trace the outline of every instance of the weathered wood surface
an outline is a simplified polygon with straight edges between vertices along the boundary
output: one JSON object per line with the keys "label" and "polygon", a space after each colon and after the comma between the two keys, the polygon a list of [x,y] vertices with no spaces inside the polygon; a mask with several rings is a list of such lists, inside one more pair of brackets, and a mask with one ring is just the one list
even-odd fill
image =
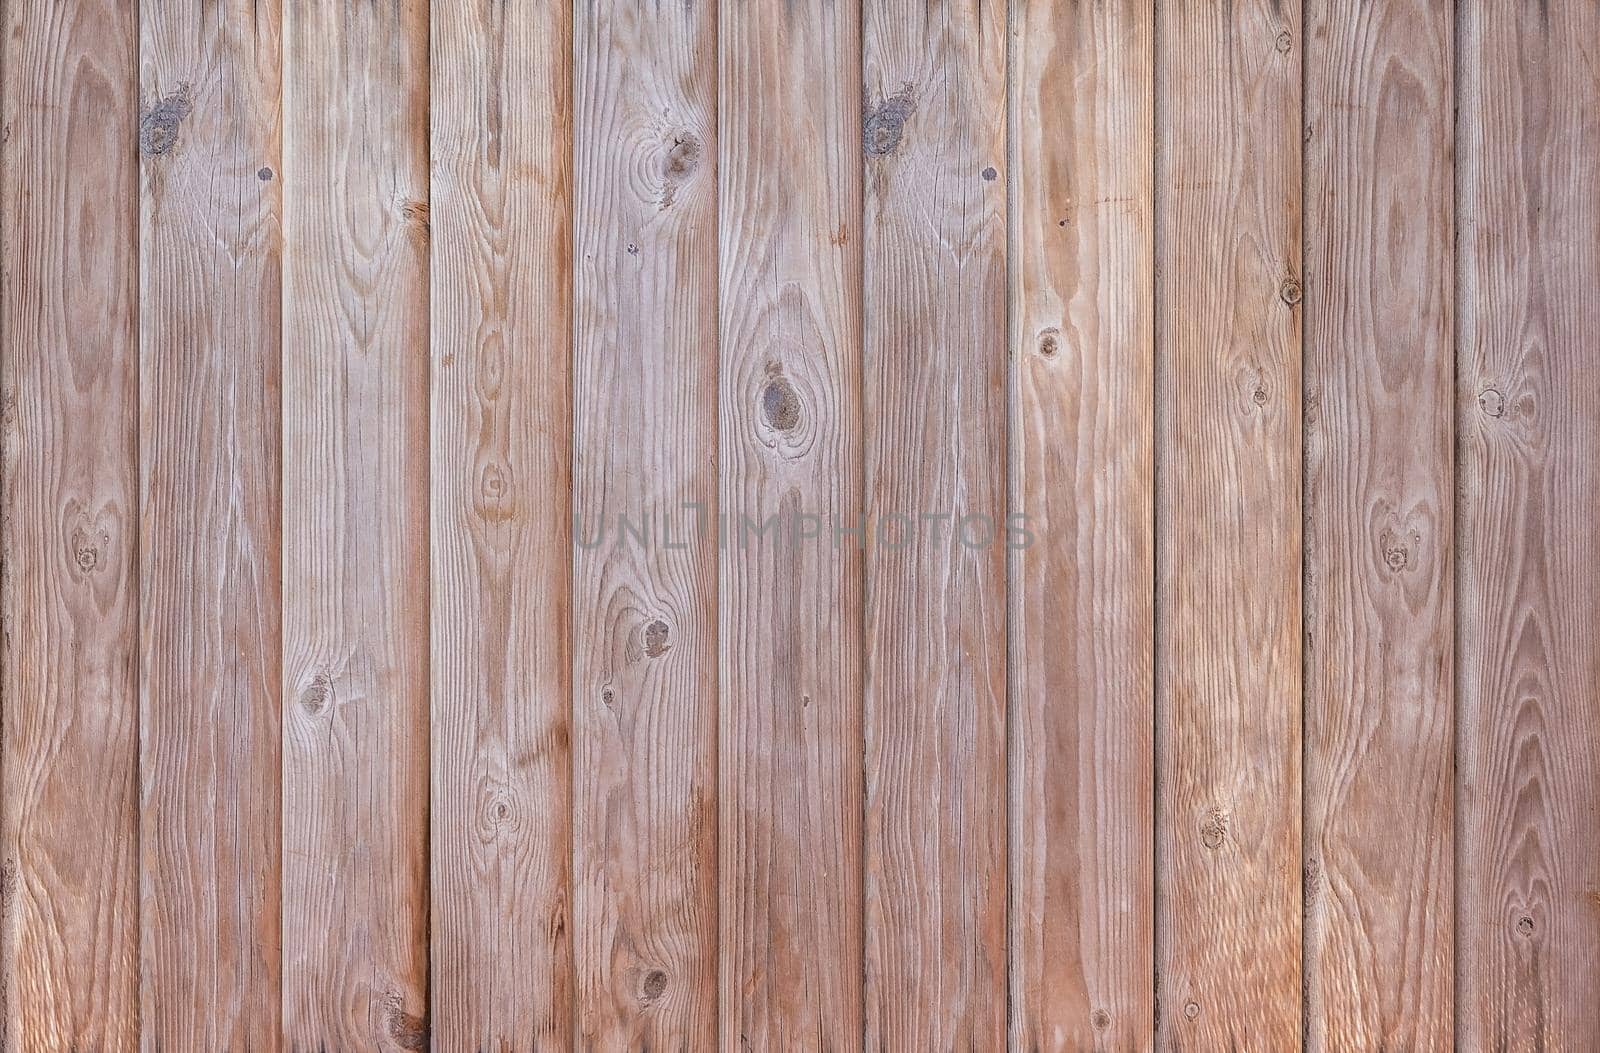
{"label": "weathered wood surface", "polygon": [[1594,538],[1600,511],[1600,373],[1595,362],[1600,316],[1600,191],[1593,168],[1600,151],[1600,85],[1593,43],[1600,38],[1600,8],[1581,0],[1554,0],[1546,5],[1463,5],[1458,25],[1460,142],[1457,154],[1459,273],[1457,396],[1460,506],[1460,732],[1456,934],[1460,1049],[1523,1050],[1595,1048],[1600,1033],[1600,839],[1594,835],[1600,804],[1595,717],[1600,670],[1600,575]]}
{"label": "weathered wood surface", "polygon": [[1156,981],[1161,998],[1160,1043],[1164,1048],[1293,1048],[1301,1039],[1300,767],[1301,657],[1300,32],[1299,4],[1262,0],[1160,5],[1158,19],[1156,187],[1157,522],[1156,635]]}
{"label": "weathered wood surface", "polygon": [[333,5],[9,0],[0,11],[0,1045],[21,1050],[1077,1049],[1586,1049],[1600,1046],[1600,807],[1591,716],[1600,664],[1590,523],[1600,506],[1594,288],[1600,287],[1600,97],[1592,0],[1452,5],[1432,0],[1008,0]]}
{"label": "weathered wood surface", "polygon": [[800,3],[734,3],[721,6],[719,152],[721,506],[727,525],[720,561],[721,1046],[729,1051],[807,1047],[846,1049],[859,1044],[862,1032],[862,722],[862,548],[834,527],[858,525],[862,514],[860,133],[859,12],[846,4],[808,0]]}
{"label": "weathered wood surface", "polygon": [[876,1048],[998,1048],[1006,1035],[1006,550],[1001,532],[1006,508],[1006,27],[1004,6],[964,0],[874,0],[863,15],[864,287],[865,508],[871,528],[866,551],[866,655],[865,1004],[867,1045]]}
{"label": "weathered wood surface", "polygon": [[571,20],[568,8],[557,1],[508,5],[452,5],[434,10],[431,58],[432,589],[431,1032],[435,1048],[508,1051],[571,1048],[572,962],[571,958],[570,531]]}
{"label": "weathered wood surface", "polygon": [[421,1048],[428,1003],[429,608],[428,483],[429,459],[428,7],[418,0],[385,5],[286,5],[284,67],[283,602],[283,1000],[285,1043],[292,1050]]}
{"label": "weathered wood surface", "polygon": [[146,1048],[236,1049],[280,1043],[281,532],[280,332],[282,300],[279,7],[233,0],[210,9],[162,0],[141,5],[140,252],[141,684],[142,1031]]}
{"label": "weathered wood surface", "polygon": [[1012,680],[1010,770],[1012,1043],[1025,1050],[1141,1049],[1153,1042],[1153,756],[1152,752],[1153,506],[1153,7],[1123,0],[1080,5],[1032,0],[1014,10],[1011,31],[1014,163],[1012,193],[1012,507],[1025,511],[1034,542],[1014,553],[1010,576]]}
{"label": "weathered wood surface", "polygon": [[0,661],[3,665],[3,821],[0,825],[0,979],[5,1049],[132,1049],[139,1036],[139,698],[138,157],[137,8],[123,3],[80,0],[69,5],[8,3],[4,6],[0,151],[0,418],[4,447],[3,513],[0,517]]}
{"label": "weathered wood surface", "polygon": [[600,1049],[704,1049],[715,1044],[718,1028],[718,889],[717,408],[717,21],[713,5],[579,4],[575,16],[574,119],[575,211],[573,702],[574,724],[574,928],[579,1046]]}
{"label": "weathered wood surface", "polygon": [[1453,829],[1453,434],[1452,21],[1449,7],[1426,0],[1307,0],[1305,125],[1306,744],[1304,861],[1306,1034],[1311,1049],[1449,1049],[1453,1041],[1452,913]]}

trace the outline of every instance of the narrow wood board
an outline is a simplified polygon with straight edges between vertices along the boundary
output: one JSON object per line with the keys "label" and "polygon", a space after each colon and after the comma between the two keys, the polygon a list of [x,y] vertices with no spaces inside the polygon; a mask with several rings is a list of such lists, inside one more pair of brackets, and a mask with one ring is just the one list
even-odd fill
{"label": "narrow wood board", "polygon": [[385,5],[288,5],[284,49],[285,312],[283,373],[284,499],[283,993],[285,1041],[290,1050],[426,1048],[428,897],[428,565],[428,7],[418,0]]}
{"label": "narrow wood board", "polygon": [[1459,269],[1460,685],[1457,952],[1459,1048],[1515,1051],[1594,1048],[1600,1032],[1600,868],[1600,783],[1596,777],[1596,684],[1600,682],[1600,569],[1594,538],[1600,511],[1600,377],[1594,345],[1600,328],[1600,206],[1593,161],[1600,153],[1600,83],[1595,66],[1600,10],[1586,0],[1555,0],[1541,5],[1462,5],[1459,29]]}
{"label": "narrow wood board", "polygon": [[570,649],[571,95],[571,16],[567,4],[545,0],[523,5],[466,5],[435,9],[432,36],[432,554],[432,1038],[436,1048],[503,1051],[571,1049],[572,1001],[569,870],[571,862]]}
{"label": "narrow wood board", "polygon": [[1306,411],[1305,995],[1307,1044],[1311,1049],[1450,1049],[1453,1042],[1453,414],[1453,12],[1429,0],[1309,0],[1306,51],[1305,239]]}
{"label": "narrow wood board", "polygon": [[1299,3],[1268,0],[1182,4],[1168,1],[1158,10],[1156,307],[1157,359],[1157,979],[1160,1048],[1295,1048],[1301,1040],[1301,787],[1300,783],[1301,619],[1300,63]]}
{"label": "narrow wood board", "polygon": [[574,917],[579,1045],[602,1050],[710,1048],[717,1035],[717,497],[717,410],[716,13],[714,5],[579,4],[574,25],[575,246],[574,307]]}
{"label": "narrow wood board", "polygon": [[1011,567],[1011,1042],[1027,1050],[1149,1049],[1153,1042],[1153,583],[1153,7],[1128,0],[1069,5],[1058,0],[1026,0],[1012,13],[1012,331],[1015,385],[1012,436],[1012,510],[1025,515],[1032,542],[1014,552]]}
{"label": "narrow wood board", "polygon": [[762,2],[722,4],[720,41],[721,507],[726,525],[721,552],[721,1045],[725,1049],[848,1048],[861,1041],[862,551],[858,534],[839,534],[837,527],[858,527],[862,515],[860,10],[825,0]]}
{"label": "narrow wood board", "polygon": [[0,995],[4,1016],[3,1047],[28,1051],[133,1048],[138,1042],[139,952],[138,763],[138,556],[137,235],[138,14],[132,5],[81,0],[70,5],[7,3],[3,20],[3,152],[0,156],[0,424],[4,445],[4,515],[0,516],[3,728],[4,820],[0,832]]}
{"label": "narrow wood board", "polygon": [[865,283],[864,384],[867,513],[871,526],[867,552],[865,1033],[868,1047],[897,1049],[1001,1048],[1006,1038],[1006,472],[1006,6],[966,0],[873,0],[864,12]]}
{"label": "narrow wood board", "polygon": [[280,1045],[280,471],[281,178],[278,4],[231,0],[206,11],[171,0],[148,0],[141,9],[141,235],[140,374],[142,696],[142,1044],[150,1049],[231,1049]]}

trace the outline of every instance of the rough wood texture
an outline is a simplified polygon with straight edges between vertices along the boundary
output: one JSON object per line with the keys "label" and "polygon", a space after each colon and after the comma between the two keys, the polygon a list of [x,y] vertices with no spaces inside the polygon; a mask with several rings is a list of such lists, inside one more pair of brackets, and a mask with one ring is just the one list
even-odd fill
{"label": "rough wood texture", "polygon": [[1004,519],[1006,511],[1006,26],[1004,5],[965,0],[873,0],[864,13],[865,286],[864,383],[867,512],[873,529],[867,552],[865,995],[867,1045],[897,1049],[999,1048],[1006,1036],[1006,632]]}
{"label": "rough wood texture", "polygon": [[1600,10],[1589,0],[1556,0],[1542,5],[1463,5],[1459,29],[1459,223],[1460,687],[1457,960],[1460,1048],[1521,1051],[1595,1048],[1600,1035],[1600,889],[1600,782],[1596,776],[1596,685],[1600,680],[1600,571],[1594,539],[1600,511],[1600,378],[1594,351],[1600,327],[1600,206],[1593,165],[1600,152],[1600,83],[1595,66]]}
{"label": "rough wood texture", "polygon": [[1301,380],[1300,303],[1300,18],[1298,2],[1206,0],[1203,4],[1164,3],[1159,10],[1157,96],[1157,520],[1160,529],[1157,598],[1157,985],[1160,999],[1159,1044],[1164,1048],[1294,1048],[1300,1041]]}
{"label": "rough wood texture", "polygon": [[456,4],[434,11],[432,44],[432,667],[432,1035],[435,1048],[502,1051],[571,1049],[570,836],[570,493],[571,245],[570,149],[571,21],[567,4],[541,0],[532,4]]}
{"label": "rough wood texture", "polygon": [[0,0],[0,1048],[32,1051],[699,1050],[1573,1050],[1600,1048],[1600,797],[1593,718],[1600,663],[1594,524],[1600,517],[1600,202],[1596,0],[1453,4],[1440,0],[757,0],[327,4],[248,0]]}
{"label": "rough wood texture", "polygon": [[1448,1050],[1452,1045],[1453,500],[1452,11],[1434,0],[1310,0],[1306,46],[1305,425],[1306,444],[1305,971],[1307,1045],[1313,1049]]}
{"label": "rough wood texture", "polygon": [[0,996],[5,1020],[0,1045],[12,1050],[131,1049],[138,1043],[138,684],[137,169],[137,25],[132,5],[81,0],[71,4],[7,3],[3,15],[3,153],[0,162],[0,388],[0,422],[4,446],[4,515],[0,516],[3,726],[4,820],[0,832]]}
{"label": "rough wood texture", "polygon": [[717,399],[716,6],[617,2],[579,6],[575,16],[575,202],[574,529],[575,734],[574,907],[579,1045],[596,1049],[702,1049],[714,1045],[717,1032],[717,654],[716,633]]}
{"label": "rough wood texture", "polygon": [[1133,0],[1070,4],[1057,0],[1027,0],[1012,11],[1012,329],[1015,381],[1012,440],[1013,510],[1026,514],[1033,543],[1014,552],[1011,568],[1011,899],[1012,1046],[1027,1050],[1149,1049],[1153,1041],[1153,792],[1151,635],[1153,631],[1153,245],[1153,7]]}
{"label": "rough wood texture", "polygon": [[279,1045],[280,706],[280,295],[279,5],[231,0],[207,11],[171,0],[148,0],[141,8],[141,404],[142,824],[143,959],[142,1032],[146,1049],[230,1049]]}
{"label": "rough wood texture", "polygon": [[425,1048],[426,1042],[429,745],[428,740],[428,8],[417,0],[382,5],[290,4],[286,10],[284,167],[285,205],[284,502],[283,993],[286,1043],[292,1050]]}
{"label": "rough wood texture", "polygon": [[721,337],[721,505],[727,526],[721,557],[721,1045],[726,1050],[853,1047],[861,1041],[861,969],[862,643],[861,546],[832,530],[837,523],[857,527],[862,513],[860,247],[861,200],[859,10],[821,0],[761,2],[722,4],[720,149]]}

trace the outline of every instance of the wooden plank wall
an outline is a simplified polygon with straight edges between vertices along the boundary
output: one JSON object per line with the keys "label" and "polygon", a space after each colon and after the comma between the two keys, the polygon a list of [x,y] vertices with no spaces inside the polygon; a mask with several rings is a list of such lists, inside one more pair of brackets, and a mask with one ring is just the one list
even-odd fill
{"label": "wooden plank wall", "polygon": [[931,0],[303,4],[2,0],[0,28],[0,1048],[21,1050],[1078,1049],[1577,1050],[1600,1047],[1600,786],[1595,767],[1600,604],[1591,525],[1600,517],[1600,181],[1594,0],[1515,4],[1429,0]]}

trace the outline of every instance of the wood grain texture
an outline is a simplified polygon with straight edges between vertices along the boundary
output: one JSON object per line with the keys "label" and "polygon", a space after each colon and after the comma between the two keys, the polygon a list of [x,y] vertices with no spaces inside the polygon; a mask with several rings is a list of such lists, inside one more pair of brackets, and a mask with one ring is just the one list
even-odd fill
{"label": "wood grain texture", "polygon": [[3,10],[3,129],[0,157],[0,419],[4,448],[3,513],[0,517],[0,663],[3,667],[3,820],[0,824],[0,997],[5,1023],[0,1045],[12,1050],[132,1049],[138,1040],[138,653],[137,136],[137,11],[132,5],[79,0],[69,4],[7,3]]}
{"label": "wood grain texture", "polygon": [[652,5],[606,0],[575,11],[574,531],[574,915],[579,1045],[586,1049],[703,1049],[715,1044],[717,1031],[717,550],[717,274],[716,5]]}
{"label": "wood grain texture", "polygon": [[570,177],[571,17],[567,4],[543,0],[528,5],[466,4],[435,9],[432,34],[432,636],[432,1037],[436,1048],[504,1051],[572,1048],[572,978],[569,916],[571,847],[570,675],[571,207]]}
{"label": "wood grain texture", "polygon": [[1153,7],[1128,0],[1070,4],[1055,0],[1026,0],[1012,13],[1012,330],[1015,383],[1011,459],[1013,509],[1026,515],[1034,543],[1014,551],[1011,567],[1011,1045],[1022,1050],[1148,1050],[1153,1044],[1153,697],[1150,641],[1153,633]]}
{"label": "wood grain texture", "polygon": [[867,513],[873,528],[866,555],[866,1045],[894,1049],[1000,1048],[1006,1037],[1006,549],[1001,530],[1006,510],[1006,14],[1004,5],[964,0],[874,0],[864,12],[865,289],[864,384]]}
{"label": "wood grain texture", "polygon": [[862,512],[860,296],[860,10],[825,0],[763,2],[723,4],[720,36],[721,508],[727,524],[721,552],[720,653],[721,719],[721,1043],[723,1050],[853,1047],[861,1040],[862,549],[855,539],[834,534],[835,524],[858,526]]}
{"label": "wood grain texture", "polygon": [[1452,10],[1432,0],[1309,0],[1306,44],[1305,383],[1306,427],[1305,977],[1307,1046],[1319,1050],[1449,1050],[1454,1042],[1453,1012],[1453,415]]}
{"label": "wood grain texture", "polygon": [[1300,1041],[1301,386],[1300,301],[1300,12],[1295,2],[1208,2],[1200,4],[1163,3],[1158,10],[1156,307],[1157,365],[1157,919],[1158,1044],[1164,1049],[1295,1048]]}
{"label": "wood grain texture", "polygon": [[428,7],[418,0],[379,5],[290,4],[285,12],[284,81],[285,306],[283,375],[284,497],[283,995],[285,1040],[291,1050],[385,1050],[426,1048],[428,885],[428,463]]}
{"label": "wood grain texture", "polygon": [[279,6],[232,0],[208,11],[168,0],[148,0],[141,6],[141,234],[140,373],[141,534],[142,1040],[146,1048],[234,1049],[280,1042],[280,467],[280,324],[281,320]]}
{"label": "wood grain texture", "polygon": [[1600,153],[1600,72],[1595,65],[1600,9],[1584,0],[1555,0],[1541,5],[1463,5],[1459,32],[1459,229],[1460,727],[1457,932],[1460,1048],[1518,1051],[1594,1049],[1600,1036],[1600,842],[1594,835],[1600,800],[1596,774],[1596,685],[1600,680],[1600,569],[1595,558],[1594,525],[1600,513],[1600,378],[1593,349],[1600,326],[1600,203],[1593,166]]}
{"label": "wood grain texture", "polygon": [[1600,1047],[1600,740],[1593,728],[1600,671],[1600,375],[1592,348],[1600,328],[1600,6],[1593,0],[1455,4],[1440,0],[810,0],[287,3],[272,0],[0,0],[0,1050],[915,1050],[1587,1050]]}

